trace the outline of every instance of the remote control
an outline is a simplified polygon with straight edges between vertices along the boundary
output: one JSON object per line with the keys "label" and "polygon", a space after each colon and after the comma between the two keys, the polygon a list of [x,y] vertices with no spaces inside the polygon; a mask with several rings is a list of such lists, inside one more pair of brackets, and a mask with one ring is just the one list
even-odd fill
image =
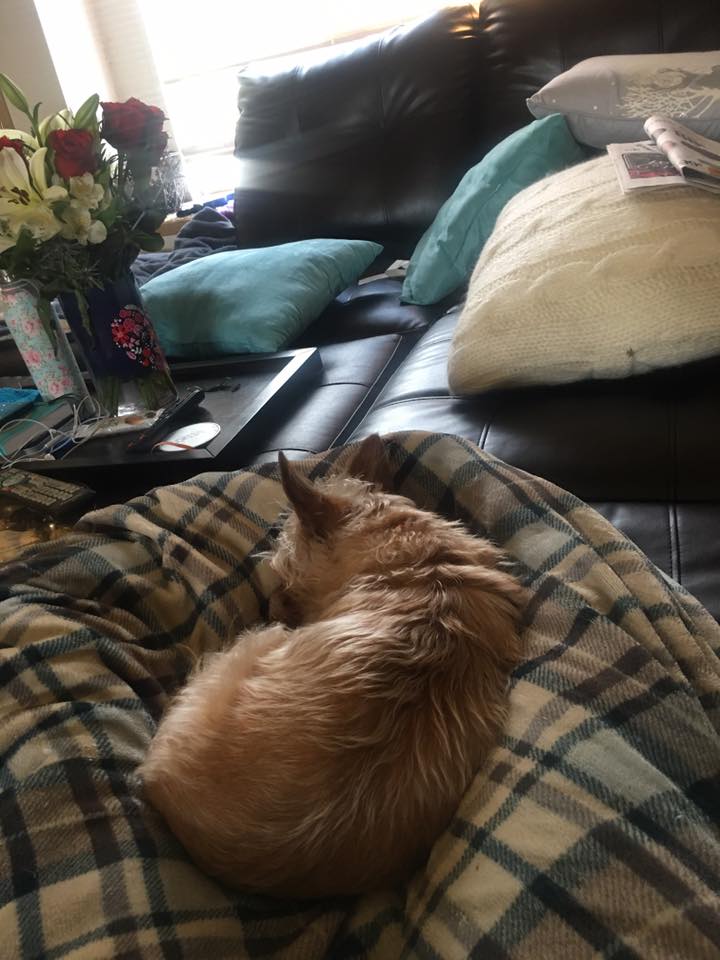
{"label": "remote control", "polygon": [[13,502],[21,504],[41,513],[55,517],[69,512],[93,499],[96,493],[89,487],[10,467],[0,471],[0,496]]}
{"label": "remote control", "polygon": [[145,453],[150,451],[163,437],[167,432],[168,426],[182,415],[200,404],[206,395],[200,387],[194,387],[163,410],[157,420],[147,429],[128,444],[126,451],[132,453]]}

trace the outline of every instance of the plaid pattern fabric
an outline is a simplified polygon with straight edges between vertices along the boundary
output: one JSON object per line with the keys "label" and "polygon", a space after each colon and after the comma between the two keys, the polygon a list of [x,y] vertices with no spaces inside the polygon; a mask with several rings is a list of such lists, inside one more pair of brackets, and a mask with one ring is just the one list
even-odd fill
{"label": "plaid pattern fabric", "polygon": [[[564,491],[496,460],[458,438],[409,432],[387,439],[401,492],[495,540],[512,556],[531,596],[525,615],[526,659],[514,675],[508,724],[502,741],[475,780],[428,862],[406,887],[348,902],[299,903],[244,896],[227,891],[195,869],[158,816],[139,799],[135,771],[165,705],[199,654],[221,647],[245,625],[265,616],[274,576],[259,554],[270,546],[284,498],[273,466],[224,475],[208,475],[87,516],[69,539],[35,548],[2,570],[0,601],[0,814],[4,841],[0,850],[0,957],[5,958],[197,958],[483,958],[714,958],[720,955],[720,628],[694,600],[651,565],[638,549],[591,509]],[[319,476],[347,456],[347,448],[307,460],[308,472]]]}

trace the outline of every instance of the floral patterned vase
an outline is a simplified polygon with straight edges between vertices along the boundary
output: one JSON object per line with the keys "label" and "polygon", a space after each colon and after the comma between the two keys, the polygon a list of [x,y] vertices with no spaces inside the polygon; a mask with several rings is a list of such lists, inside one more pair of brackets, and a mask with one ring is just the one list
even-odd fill
{"label": "floral patterned vase", "polygon": [[43,400],[48,401],[64,396],[71,395],[80,400],[88,396],[85,382],[64,332],[61,328],[52,305],[38,297],[33,287],[24,281],[0,284],[0,317],[5,323]]}
{"label": "floral patterned vase", "polygon": [[74,294],[62,294],[59,299],[71,330],[79,344],[93,380],[98,401],[109,416],[137,411],[158,409],[164,406],[177,395],[165,357],[149,318],[145,313],[135,279],[129,273],[116,281],[110,281],[102,288],[95,288],[86,292],[84,304]]}

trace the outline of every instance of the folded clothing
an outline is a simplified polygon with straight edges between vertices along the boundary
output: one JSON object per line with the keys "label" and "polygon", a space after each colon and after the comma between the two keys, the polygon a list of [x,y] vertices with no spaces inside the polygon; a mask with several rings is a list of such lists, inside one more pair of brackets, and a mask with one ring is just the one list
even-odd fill
{"label": "folded clothing", "polygon": [[200,258],[220,252],[227,252],[237,249],[235,227],[229,220],[214,208],[204,207],[181,228],[177,236],[172,250],[155,253],[142,253],[134,261],[131,268],[139,286],[154,278]]}

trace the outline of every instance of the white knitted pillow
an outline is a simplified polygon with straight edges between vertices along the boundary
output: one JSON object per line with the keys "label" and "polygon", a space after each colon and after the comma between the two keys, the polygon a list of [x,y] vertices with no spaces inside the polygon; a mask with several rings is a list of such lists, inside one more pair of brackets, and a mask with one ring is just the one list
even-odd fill
{"label": "white knitted pillow", "polygon": [[720,196],[683,186],[622,195],[609,157],[603,156],[551,176],[518,193],[504,208],[472,274],[466,303],[453,338],[448,370],[451,389],[459,394],[471,394],[501,386],[567,382],[579,379],[621,377],[720,353]]}

